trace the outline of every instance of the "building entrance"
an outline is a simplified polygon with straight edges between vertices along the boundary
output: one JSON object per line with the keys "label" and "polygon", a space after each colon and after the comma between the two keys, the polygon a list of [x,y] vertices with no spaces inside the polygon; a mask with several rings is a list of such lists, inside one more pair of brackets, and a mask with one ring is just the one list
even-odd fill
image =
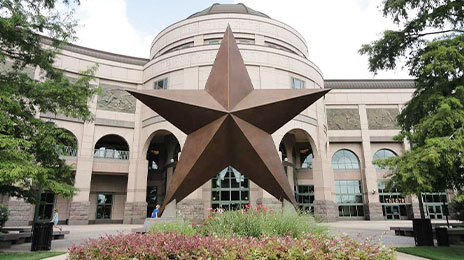
{"label": "building entrance", "polygon": [[212,209],[222,208],[225,210],[236,210],[244,207],[245,205],[250,203],[249,186],[249,180],[243,175],[235,169],[230,166],[220,172],[217,176],[212,179],[212,195],[211,199],[212,203]]}

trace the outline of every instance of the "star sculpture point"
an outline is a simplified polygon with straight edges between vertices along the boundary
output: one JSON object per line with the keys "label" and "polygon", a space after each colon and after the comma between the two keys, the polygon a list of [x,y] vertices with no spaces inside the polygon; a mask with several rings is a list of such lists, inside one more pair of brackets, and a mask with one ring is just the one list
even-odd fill
{"label": "star sculpture point", "polygon": [[187,138],[169,185],[165,199],[161,207],[161,211],[173,200],[180,201],[230,165],[279,200],[287,200],[296,206],[296,201],[275,146],[271,134],[327,93],[329,89],[272,89],[254,90],[232,31],[228,25],[204,90],[146,90],[129,92],[142,102],[186,134]]}

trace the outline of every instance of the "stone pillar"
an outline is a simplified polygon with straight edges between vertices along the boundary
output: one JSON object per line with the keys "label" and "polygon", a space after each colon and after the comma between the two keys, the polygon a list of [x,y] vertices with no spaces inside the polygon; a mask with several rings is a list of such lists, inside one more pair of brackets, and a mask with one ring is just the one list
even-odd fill
{"label": "stone pillar", "polygon": [[[94,136],[95,122],[84,122],[82,141],[78,151],[75,179],[75,186],[79,191],[72,199],[70,209],[69,224],[72,225],[88,224],[90,201],[89,202],[93,163],[94,141]],[[89,106],[90,111],[94,114],[96,113],[96,106],[97,96],[95,96]]]}
{"label": "stone pillar", "polygon": [[293,194],[295,193],[294,188],[297,183],[295,183],[295,179],[298,177],[293,175],[296,174],[297,165],[300,165],[299,158],[295,156],[296,160],[296,161],[293,160],[294,154],[293,156],[294,151],[295,143],[296,145],[295,136],[293,135],[286,135],[282,140],[283,143],[286,150],[287,156],[287,167],[286,171],[288,179],[289,182],[292,189]]}
{"label": "stone pillar", "polygon": [[[417,218],[421,218],[420,211],[420,206],[418,197],[415,195],[411,195],[410,194],[409,199],[411,203],[411,210],[409,213],[409,214],[412,219]],[[426,212],[426,210],[424,207],[424,212]]]}
{"label": "stone pillar", "polygon": [[371,220],[384,220],[384,218],[382,210],[382,206],[379,200],[378,187],[376,171],[372,163],[373,154],[371,151],[370,138],[368,126],[367,114],[365,104],[360,104],[359,109],[361,130],[362,144],[362,149],[363,153],[364,163],[361,168],[362,181],[363,193],[365,201],[365,205],[368,207],[365,210],[367,218]]}
{"label": "stone pillar", "polygon": [[327,125],[323,98],[316,102],[317,118],[317,138],[315,138],[316,142],[312,148],[314,156],[313,161],[313,176],[315,196],[314,207],[314,217],[320,221],[328,222],[332,222],[336,221],[338,214],[337,206],[335,202],[334,180],[334,176],[328,157],[327,159],[328,144]]}

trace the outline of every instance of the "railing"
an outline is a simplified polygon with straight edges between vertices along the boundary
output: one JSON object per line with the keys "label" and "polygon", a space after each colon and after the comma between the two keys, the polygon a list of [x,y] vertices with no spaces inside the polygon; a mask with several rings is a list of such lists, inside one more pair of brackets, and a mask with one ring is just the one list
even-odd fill
{"label": "railing", "polygon": [[57,153],[62,156],[71,157],[76,157],[77,155],[77,148],[76,148],[69,146],[58,146],[57,149]]}
{"label": "railing", "polygon": [[124,160],[128,160],[129,158],[129,151],[118,150],[114,149],[103,149],[99,148],[101,149],[94,149],[94,158],[102,158],[111,159]]}

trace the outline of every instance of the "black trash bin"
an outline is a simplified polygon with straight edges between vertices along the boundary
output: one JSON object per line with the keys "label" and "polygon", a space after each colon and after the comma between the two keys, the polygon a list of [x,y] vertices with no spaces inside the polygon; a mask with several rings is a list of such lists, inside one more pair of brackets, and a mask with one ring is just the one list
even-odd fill
{"label": "black trash bin", "polygon": [[445,227],[439,227],[435,228],[435,233],[437,241],[437,245],[439,246],[443,246],[448,247],[450,246],[448,234],[448,229]]}
{"label": "black trash bin", "polygon": [[416,246],[434,246],[433,236],[433,232],[431,223],[430,219],[413,219],[413,227],[415,243]]}
{"label": "black trash bin", "polygon": [[33,224],[32,236],[31,247],[31,251],[37,251],[50,250],[51,248],[51,244],[53,233],[53,223],[49,222],[37,222]]}

